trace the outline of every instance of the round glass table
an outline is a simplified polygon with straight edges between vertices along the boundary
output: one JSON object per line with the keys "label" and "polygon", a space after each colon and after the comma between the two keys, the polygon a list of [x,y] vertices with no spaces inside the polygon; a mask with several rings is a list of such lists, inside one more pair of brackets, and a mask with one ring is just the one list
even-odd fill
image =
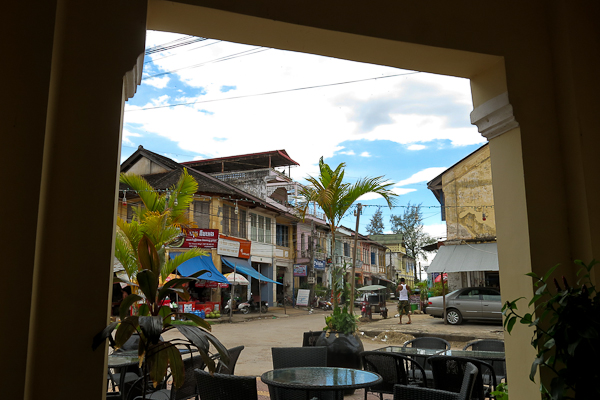
{"label": "round glass table", "polygon": [[379,383],[383,380],[378,374],[361,370],[333,367],[295,367],[268,371],[261,376],[261,380],[268,385],[271,399],[305,399],[309,400],[314,398],[323,399],[343,399],[344,390],[368,387]]}

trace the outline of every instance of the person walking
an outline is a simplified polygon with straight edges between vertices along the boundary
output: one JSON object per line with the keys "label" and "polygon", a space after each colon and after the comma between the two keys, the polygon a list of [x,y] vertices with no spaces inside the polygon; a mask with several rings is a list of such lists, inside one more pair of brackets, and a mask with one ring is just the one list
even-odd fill
{"label": "person walking", "polygon": [[409,297],[411,290],[405,282],[405,278],[401,278],[398,286],[399,296],[399,301],[397,306],[399,317],[399,323],[397,324],[402,324],[402,318],[404,314],[408,315],[408,320],[407,324],[411,324],[410,306],[409,301]]}

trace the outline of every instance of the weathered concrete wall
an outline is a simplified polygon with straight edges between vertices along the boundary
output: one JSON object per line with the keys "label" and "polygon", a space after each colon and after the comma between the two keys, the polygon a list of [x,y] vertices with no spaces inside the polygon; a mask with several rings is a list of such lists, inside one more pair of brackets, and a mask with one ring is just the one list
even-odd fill
{"label": "weathered concrete wall", "polygon": [[477,239],[492,238],[496,237],[496,230],[489,145],[486,145],[446,172],[442,178],[442,185],[445,199],[446,209],[447,239],[452,240]]}
{"label": "weathered concrete wall", "polygon": [[134,164],[134,165],[129,168],[128,173],[131,173],[141,175],[153,174],[158,173],[167,172],[168,170],[146,158],[141,158],[141,159]]}

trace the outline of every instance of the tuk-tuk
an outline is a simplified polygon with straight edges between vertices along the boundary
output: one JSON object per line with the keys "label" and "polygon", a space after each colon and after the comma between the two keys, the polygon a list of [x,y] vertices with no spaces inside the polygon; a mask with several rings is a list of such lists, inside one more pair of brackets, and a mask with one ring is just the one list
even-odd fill
{"label": "tuk-tuk", "polygon": [[387,318],[388,312],[386,304],[386,295],[387,289],[385,286],[377,285],[370,285],[356,289],[364,293],[361,297],[361,316],[372,319],[372,313],[380,313],[383,319]]}

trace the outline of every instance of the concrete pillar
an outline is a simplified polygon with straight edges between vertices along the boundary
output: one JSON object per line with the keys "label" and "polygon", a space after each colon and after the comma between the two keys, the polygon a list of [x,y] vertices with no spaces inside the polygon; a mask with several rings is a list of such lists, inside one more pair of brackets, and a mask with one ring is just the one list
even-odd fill
{"label": "concrete pillar", "polygon": [[132,94],[141,69],[145,37],[146,2],[142,0],[90,2],[61,0],[44,2],[12,2],[3,21],[3,37],[20,37],[14,46],[8,40],[12,62],[2,64],[4,76],[11,76],[2,101],[3,114],[0,123],[3,141],[2,158],[5,166],[0,172],[4,183],[15,188],[12,196],[2,195],[4,214],[2,234],[10,237],[2,237],[4,261],[16,274],[9,306],[15,315],[7,314],[7,325],[2,328],[2,394],[8,398],[38,399],[47,397],[101,399],[106,387],[105,349],[91,350],[92,339],[107,323],[110,298],[121,124],[123,101]]}

